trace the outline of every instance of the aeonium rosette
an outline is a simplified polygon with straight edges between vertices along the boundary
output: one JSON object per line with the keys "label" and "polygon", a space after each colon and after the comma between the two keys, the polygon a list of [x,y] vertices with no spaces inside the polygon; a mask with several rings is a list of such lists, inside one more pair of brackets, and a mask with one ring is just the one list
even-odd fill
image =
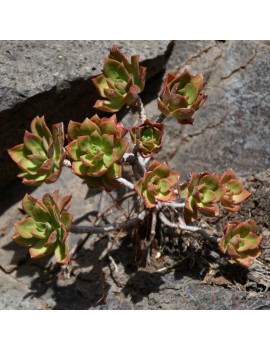
{"label": "aeonium rosette", "polygon": [[68,127],[68,136],[71,141],[66,148],[68,153],[72,160],[72,171],[77,175],[86,180],[89,187],[98,189],[102,188],[109,191],[120,185],[116,180],[117,177],[121,177],[122,168],[118,161],[122,158],[128,146],[128,142],[123,139],[128,130],[123,127],[122,123],[117,123],[116,114],[108,118],[105,117],[101,118],[95,114],[93,117],[85,119],[82,123],[70,121]]}
{"label": "aeonium rosette", "polygon": [[29,253],[32,258],[41,258],[54,252],[58,263],[67,264],[69,260],[69,247],[67,241],[68,232],[71,230],[72,214],[66,211],[70,203],[71,195],[69,194],[63,196],[58,199],[59,190],[58,189],[54,191],[53,195],[47,194],[43,196],[42,200],[38,200],[30,195],[26,194],[22,202],[23,209],[28,216],[15,224],[16,232],[13,236],[13,239],[19,244],[23,246],[30,246]]}
{"label": "aeonium rosette", "polygon": [[146,119],[145,121],[138,126],[130,129],[130,133],[132,142],[136,144],[139,152],[142,157],[146,158],[151,157],[155,153],[156,153],[161,149],[162,145],[162,138],[164,127],[163,123],[158,123],[152,122]]}
{"label": "aeonium rosette", "polygon": [[243,186],[243,182],[240,178],[239,180],[233,170],[226,170],[221,176],[219,181],[221,186],[224,188],[224,192],[222,197],[220,201],[222,206],[227,210],[231,212],[235,212],[239,211],[240,207],[239,204],[240,204],[248,198],[251,194],[251,193],[246,190]]}
{"label": "aeonium rosette", "polygon": [[139,55],[135,55],[131,56],[131,62],[118,50],[116,46],[113,46],[110,52],[109,57],[104,60],[103,74],[96,77],[92,80],[100,95],[106,100],[97,100],[94,107],[105,112],[117,112],[126,104],[129,106],[135,105],[138,99],[138,94],[142,92],[145,84],[146,68],[139,65]]}
{"label": "aeonium rosette", "polygon": [[60,175],[63,163],[66,153],[64,150],[64,132],[62,123],[54,124],[52,126],[52,133],[46,124],[44,117],[35,117],[31,123],[31,132],[26,131],[24,135],[23,143],[16,146],[8,150],[9,155],[17,164],[21,170],[18,176],[24,184],[36,186],[42,184],[43,182],[47,183],[51,183],[56,181]]}
{"label": "aeonium rosette", "polygon": [[226,190],[219,185],[219,179],[218,175],[214,173],[210,175],[207,171],[199,173],[192,173],[189,180],[183,184],[179,185],[178,190],[180,197],[185,198],[184,216],[186,223],[190,223],[193,219],[197,219],[198,213],[202,214],[209,217],[217,216],[219,213],[219,209],[217,203]]}
{"label": "aeonium rosette", "polygon": [[252,219],[243,222],[237,221],[228,223],[225,228],[223,238],[219,242],[219,247],[222,253],[226,253],[236,262],[245,267],[249,268],[256,258],[259,257],[260,253],[259,245],[262,238],[255,233],[256,229],[256,222]]}
{"label": "aeonium rosette", "polygon": [[179,173],[175,171],[170,169],[166,163],[161,163],[155,160],[149,165],[143,177],[139,179],[135,185],[135,189],[138,194],[144,198],[145,204],[147,208],[152,208],[157,205],[157,201],[164,202],[172,202],[176,199],[175,193],[173,188],[178,182],[180,177]]}
{"label": "aeonium rosette", "polygon": [[164,116],[174,116],[180,124],[193,124],[193,119],[192,117],[196,111],[203,105],[207,98],[207,95],[203,91],[203,75],[201,74],[193,75],[188,72],[188,70],[184,70],[182,74],[176,76],[170,73],[166,74],[165,82],[158,100],[158,107]]}

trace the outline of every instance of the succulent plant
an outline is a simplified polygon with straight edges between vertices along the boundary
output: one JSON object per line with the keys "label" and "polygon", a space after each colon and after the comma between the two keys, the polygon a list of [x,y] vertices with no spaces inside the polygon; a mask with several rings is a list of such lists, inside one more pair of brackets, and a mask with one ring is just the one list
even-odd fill
{"label": "succulent plant", "polygon": [[17,164],[21,170],[18,176],[24,184],[36,186],[44,182],[49,183],[55,182],[61,173],[62,165],[66,155],[64,148],[64,137],[63,124],[60,123],[52,125],[52,133],[46,124],[44,117],[35,117],[31,123],[31,133],[26,131],[24,135],[24,143],[18,145],[8,150],[9,155]]}
{"label": "succulent plant", "polygon": [[164,202],[173,202],[175,199],[175,193],[173,187],[178,183],[180,175],[179,173],[173,170],[170,170],[169,166],[165,163],[161,163],[155,160],[149,165],[149,166],[143,177],[138,180],[135,185],[135,189],[138,194],[144,198],[145,204],[147,208],[152,208],[156,206],[157,201]]}
{"label": "succulent plant", "polygon": [[155,123],[148,120],[145,120],[143,123],[136,127],[130,128],[130,133],[133,143],[136,143],[139,152],[142,157],[146,158],[151,157],[155,153],[156,153],[160,150],[162,146],[161,142],[163,133],[164,125],[161,123]]}
{"label": "succulent plant", "polygon": [[131,62],[118,50],[116,46],[113,46],[110,52],[109,57],[104,60],[103,74],[96,77],[92,80],[99,93],[106,100],[97,100],[94,106],[97,109],[107,112],[117,112],[126,104],[130,106],[134,105],[138,99],[138,94],[143,91],[145,83],[146,69],[147,68],[139,66],[139,55],[135,55],[131,56]]}
{"label": "succulent plant", "polygon": [[243,187],[243,181],[237,178],[236,173],[232,170],[228,170],[223,173],[219,180],[220,184],[225,190],[223,195],[220,200],[222,206],[227,210],[233,212],[237,212],[240,208],[239,204],[241,203],[248,198],[251,194],[244,188]]}
{"label": "succulent plant", "polygon": [[121,176],[121,166],[118,161],[122,158],[128,146],[128,142],[123,139],[128,130],[123,127],[122,123],[117,123],[116,114],[108,118],[105,117],[101,118],[95,114],[93,117],[85,119],[82,123],[70,121],[68,127],[68,136],[71,141],[66,148],[68,153],[72,160],[72,169],[75,174],[86,180],[89,187],[94,188],[103,188],[109,191],[120,184],[114,179]]}
{"label": "succulent plant", "polygon": [[47,194],[44,195],[41,201],[27,194],[23,197],[22,205],[23,209],[28,216],[15,224],[16,232],[12,238],[19,244],[23,246],[32,246],[29,250],[30,256],[33,258],[41,258],[54,252],[58,263],[67,264],[69,260],[69,247],[66,239],[71,228],[72,216],[66,209],[68,208],[70,202],[71,196],[70,194],[62,196],[58,199],[59,190],[58,189],[54,191],[53,195]]}
{"label": "succulent plant", "polygon": [[192,117],[196,110],[198,110],[204,103],[208,96],[203,92],[203,75],[201,74],[193,75],[188,72],[188,70],[184,70],[182,74],[176,76],[170,73],[166,74],[165,82],[158,100],[158,107],[164,116],[174,116],[180,124],[193,124],[193,119]]}
{"label": "succulent plant", "polygon": [[211,217],[219,215],[219,209],[216,203],[221,197],[225,191],[219,184],[219,178],[217,174],[210,174],[207,171],[199,173],[192,173],[190,177],[189,181],[179,185],[178,190],[180,197],[185,198],[184,217],[186,223],[190,223],[193,219],[197,219],[198,212],[206,216]]}
{"label": "succulent plant", "polygon": [[243,222],[237,221],[228,223],[224,231],[224,236],[219,242],[219,247],[222,253],[226,253],[235,261],[241,265],[248,268],[250,267],[256,257],[257,258],[260,254],[259,245],[261,241],[261,237],[255,234],[256,228],[256,222],[252,219]]}

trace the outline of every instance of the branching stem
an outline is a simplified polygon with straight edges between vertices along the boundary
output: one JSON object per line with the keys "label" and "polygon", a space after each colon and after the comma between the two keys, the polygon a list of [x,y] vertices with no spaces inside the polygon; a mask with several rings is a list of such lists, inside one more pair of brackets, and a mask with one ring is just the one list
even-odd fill
{"label": "branching stem", "polygon": [[177,203],[171,202],[173,203],[165,202],[159,202],[159,207],[170,207],[176,209],[184,208],[185,207],[185,203]]}
{"label": "branching stem", "polygon": [[[107,212],[114,207],[115,207],[115,203],[113,203],[108,206],[103,210],[97,214],[96,219],[95,217],[93,225],[95,225],[100,218]],[[135,190],[124,195],[118,199],[115,199],[115,201],[119,204],[124,200],[134,195],[135,194]]]}
{"label": "branching stem", "polygon": [[120,177],[121,178],[117,178],[117,181],[122,184],[126,186],[127,187],[132,190],[134,189],[134,185],[130,182],[124,178]]}
{"label": "branching stem", "polygon": [[209,235],[207,232],[200,228],[194,226],[190,226],[182,224],[173,223],[167,219],[165,215],[161,212],[160,211],[159,216],[160,220],[167,226],[171,228],[174,228],[188,231],[200,234],[203,238],[216,244],[218,243],[218,239],[213,236]]}
{"label": "branching stem", "polygon": [[136,179],[137,179],[141,178],[146,170],[145,166],[145,162],[143,158],[142,158],[138,152],[137,147],[137,145],[135,145],[133,150],[135,158],[135,162],[132,166],[133,172]]}
{"label": "branching stem", "polygon": [[72,225],[71,230],[71,232],[78,234],[86,233],[91,234],[104,234],[113,231],[117,231],[123,229],[127,229],[135,227],[145,218],[146,213],[147,212],[143,211],[136,218],[132,218],[128,220],[118,223],[107,224],[103,226],[84,226]]}

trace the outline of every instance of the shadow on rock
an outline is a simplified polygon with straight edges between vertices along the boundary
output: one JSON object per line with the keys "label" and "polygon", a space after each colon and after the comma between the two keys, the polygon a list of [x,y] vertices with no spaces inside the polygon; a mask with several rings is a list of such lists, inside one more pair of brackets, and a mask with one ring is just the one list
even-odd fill
{"label": "shadow on rock", "polygon": [[3,188],[1,189],[0,204],[0,215],[1,215],[10,207],[15,203],[23,199],[24,195],[27,193],[29,194],[35,190],[35,187],[30,187],[23,184],[22,183],[20,179],[16,179]]}
{"label": "shadow on rock", "polygon": [[[106,303],[106,297],[111,285],[107,283],[103,269],[107,264],[106,260],[100,260],[99,257],[107,246],[108,239],[104,238],[98,242],[96,246],[91,249],[81,249],[76,258],[72,259],[71,264],[68,268],[65,266],[57,265],[53,257],[47,257],[37,261],[31,260],[27,251],[24,260],[17,264],[15,272],[16,279],[26,285],[31,292],[22,297],[23,300],[29,297],[29,296],[43,300],[48,309],[54,309],[58,310],[67,309],[89,309]],[[14,250],[16,258],[17,254],[17,247],[11,248],[13,242],[8,249]]]}
{"label": "shadow on rock", "polygon": [[89,309],[92,305],[91,301],[83,296],[78,289],[78,283],[77,279],[72,278],[66,279],[63,274],[60,267],[56,266],[54,270],[44,270],[40,271],[39,276],[32,280],[30,285],[31,293],[27,294],[24,299],[30,296],[38,298],[43,298],[47,303],[49,309],[62,310],[85,309]]}
{"label": "shadow on rock", "polygon": [[133,274],[128,280],[125,287],[122,290],[125,296],[130,296],[133,303],[135,304],[141,301],[151,293],[158,293],[161,285],[163,284],[162,274],[154,272],[154,273],[149,272],[145,271],[138,271]]}
{"label": "shadow on rock", "polygon": [[228,264],[222,265],[220,267],[220,274],[222,274],[222,276],[233,284],[237,283],[241,285],[245,285],[247,283],[248,279],[248,277],[247,276],[250,271],[246,268],[238,265],[236,264],[232,264],[226,263]]}

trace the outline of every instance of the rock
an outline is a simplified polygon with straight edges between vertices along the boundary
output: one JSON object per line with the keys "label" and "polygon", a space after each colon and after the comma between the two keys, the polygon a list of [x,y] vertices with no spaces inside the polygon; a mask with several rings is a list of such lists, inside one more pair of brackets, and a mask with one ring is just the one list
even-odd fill
{"label": "rock", "polygon": [[1,137],[0,144],[0,188],[15,178],[18,171],[17,167],[7,154],[6,150],[22,142],[24,130],[29,128],[31,120],[36,116],[45,115],[48,124],[64,121],[75,120],[80,120],[95,113],[92,107],[98,96],[97,92],[92,83],[91,78],[101,73],[104,58],[108,55],[110,48],[114,44],[128,56],[139,53],[142,65],[148,67],[147,80],[163,70],[172,46],[169,41],[53,41],[0,41],[0,117],[1,121],[0,132]]}
{"label": "rock", "polygon": [[[239,175],[246,175],[267,169],[270,164],[270,145],[269,140],[270,126],[269,113],[270,97],[268,93],[270,86],[270,81],[268,73],[270,66],[269,58],[270,47],[260,42],[244,41],[232,41],[223,43],[217,43],[189,58],[178,68],[178,72],[182,71],[185,67],[190,69],[192,73],[201,72],[205,75],[206,86],[205,90],[209,97],[203,107],[196,112],[194,125],[182,128],[174,121],[165,122],[167,130],[168,151],[164,151],[159,157],[167,157],[171,164],[185,176],[192,171],[201,171],[205,170],[221,172],[232,167]],[[175,46],[172,58],[177,56],[177,50],[180,55],[181,49],[181,43]],[[178,65],[178,59],[170,60],[169,66]],[[156,115],[156,107],[151,113]]]}
{"label": "rock", "polygon": [[174,42],[174,48],[169,60],[166,66],[166,70],[169,71],[173,71],[175,70],[185,62],[202,54],[202,52],[207,52],[208,50],[216,45],[215,41],[201,40],[192,40],[183,41],[177,40],[175,41]]}
{"label": "rock", "polygon": [[0,289],[0,297],[1,295],[0,304],[0,310],[27,310],[46,309],[48,308],[47,303],[41,298],[36,298],[32,296],[31,290],[27,288],[27,286],[8,275],[4,273],[0,269],[0,282],[1,280]]}

